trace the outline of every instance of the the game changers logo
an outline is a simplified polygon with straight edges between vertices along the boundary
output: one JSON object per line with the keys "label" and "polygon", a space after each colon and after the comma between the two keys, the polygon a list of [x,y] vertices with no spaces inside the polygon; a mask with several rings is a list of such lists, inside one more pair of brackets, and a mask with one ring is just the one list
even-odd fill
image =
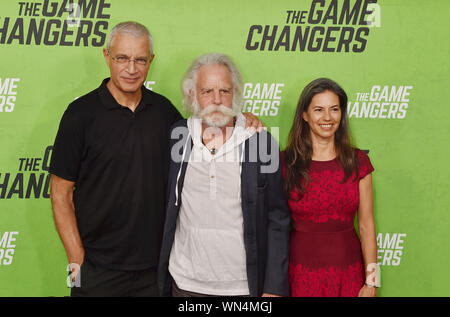
{"label": "the game changers logo", "polygon": [[244,86],[243,93],[244,103],[242,108],[242,112],[251,112],[257,116],[277,116],[282,97],[282,92],[284,87],[284,83],[245,83]]}
{"label": "the game changers logo", "polygon": [[87,46],[91,45],[97,47],[104,46],[106,38],[106,31],[108,28],[108,21],[110,17],[109,11],[111,4],[104,0],[65,0],[55,1],[45,0],[35,1],[17,1],[17,17],[4,17],[0,16],[0,44],[43,45],[53,46],[57,45],[62,46]]}
{"label": "the game changers logo", "polygon": [[377,236],[378,256],[378,264],[382,266],[399,266],[404,252],[404,245],[407,234],[405,233],[379,233]]}
{"label": "the game changers logo", "polygon": [[349,101],[348,104],[347,110],[349,118],[359,118],[382,119],[404,119],[406,116],[410,100],[410,96],[413,86],[402,85],[398,86],[384,86],[376,85],[371,88],[370,92],[360,92],[356,93],[356,101]]}
{"label": "the game changers logo", "polygon": [[16,245],[16,241],[17,237],[20,233],[16,231],[12,232],[0,232],[0,266],[5,265],[11,265],[14,256]]}
{"label": "the game changers logo", "polygon": [[50,194],[49,190],[50,184],[50,174],[48,173],[53,146],[47,146],[42,157],[22,157],[18,159],[18,170],[15,172],[0,172],[0,199],[6,199],[17,198],[21,199],[40,198],[49,198]]}
{"label": "the game changers logo", "polygon": [[17,91],[20,79],[18,78],[0,78],[0,112],[12,112],[16,103]]}
{"label": "the game changers logo", "polygon": [[381,27],[381,10],[376,0],[314,0],[310,1],[298,1],[299,5],[310,4],[308,10],[300,10],[295,8],[277,13],[281,24],[275,25],[254,25],[250,26],[245,47],[251,51],[293,51],[326,52],[349,52],[360,53],[365,51],[372,27]]}

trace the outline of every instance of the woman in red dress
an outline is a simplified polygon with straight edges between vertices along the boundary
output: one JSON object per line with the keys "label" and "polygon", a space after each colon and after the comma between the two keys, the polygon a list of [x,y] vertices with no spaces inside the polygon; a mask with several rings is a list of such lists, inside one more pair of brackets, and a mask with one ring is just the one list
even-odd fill
{"label": "woman in red dress", "polygon": [[[294,226],[291,236],[289,275],[292,296],[376,296],[378,284],[377,271],[377,250],[373,212],[373,201],[371,173],[373,168],[368,157],[363,151],[351,147],[347,114],[347,95],[339,85],[328,79],[320,78],[307,85],[301,95],[283,159],[283,173],[285,177],[285,185]],[[354,227],[354,222],[356,211],[358,216],[359,239]]]}

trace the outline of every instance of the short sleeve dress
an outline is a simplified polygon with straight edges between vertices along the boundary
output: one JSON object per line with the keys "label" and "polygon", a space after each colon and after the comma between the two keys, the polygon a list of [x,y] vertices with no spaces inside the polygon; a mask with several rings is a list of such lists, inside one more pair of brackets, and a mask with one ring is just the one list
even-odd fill
{"label": "short sleeve dress", "polygon": [[[356,154],[360,172],[355,182],[355,175],[350,177],[343,184],[344,171],[337,158],[330,161],[312,161],[310,167],[310,182],[306,188],[306,192],[301,199],[297,200],[297,194],[293,191],[289,194],[288,202],[294,226],[291,234],[290,247],[289,279],[291,290],[291,296],[299,297],[356,297],[365,280],[361,248],[361,244],[354,227],[355,214],[359,206],[359,181],[374,170],[369,158],[363,151],[356,149]],[[285,175],[285,168],[283,164],[283,172]]]}

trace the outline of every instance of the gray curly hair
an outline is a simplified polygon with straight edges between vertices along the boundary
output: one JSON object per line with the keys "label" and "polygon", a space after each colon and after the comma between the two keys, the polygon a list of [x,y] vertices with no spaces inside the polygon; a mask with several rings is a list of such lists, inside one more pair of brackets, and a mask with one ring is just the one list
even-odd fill
{"label": "gray curly hair", "polygon": [[[196,87],[198,72],[202,66],[217,65],[217,64],[226,66],[229,70],[231,74],[233,87],[233,94],[232,107],[235,112],[236,113],[240,112],[242,104],[242,79],[239,71],[234,63],[229,56],[221,53],[208,53],[195,59],[186,72],[182,81],[181,87],[183,96],[183,106],[185,110],[191,113],[196,113],[197,108],[196,97]],[[194,98],[190,97],[194,95]]]}

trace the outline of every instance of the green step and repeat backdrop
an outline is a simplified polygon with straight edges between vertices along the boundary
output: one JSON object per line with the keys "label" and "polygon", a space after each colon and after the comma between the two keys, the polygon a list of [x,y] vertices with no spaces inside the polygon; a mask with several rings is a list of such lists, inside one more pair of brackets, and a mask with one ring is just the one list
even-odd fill
{"label": "green step and repeat backdrop", "polygon": [[373,176],[378,253],[381,276],[380,296],[450,296],[449,250],[448,246],[450,191],[449,147],[450,143],[449,70],[449,22],[450,0],[392,0],[150,0],[0,0],[0,296],[67,296],[67,259],[54,224],[49,196],[49,166],[54,138],[63,112],[71,101],[99,86],[109,72],[102,55],[108,33],[114,25],[122,21],[135,20],[147,26],[153,35],[156,56],[145,84],[148,88],[165,95],[181,110],[180,81],[190,62],[199,55],[209,52],[222,52],[231,56],[241,70],[245,85],[243,111],[255,113],[274,135],[284,150],[300,92],[306,84],[318,77],[329,77],[342,85],[349,96],[348,112],[355,146],[368,151],[375,169]]}

